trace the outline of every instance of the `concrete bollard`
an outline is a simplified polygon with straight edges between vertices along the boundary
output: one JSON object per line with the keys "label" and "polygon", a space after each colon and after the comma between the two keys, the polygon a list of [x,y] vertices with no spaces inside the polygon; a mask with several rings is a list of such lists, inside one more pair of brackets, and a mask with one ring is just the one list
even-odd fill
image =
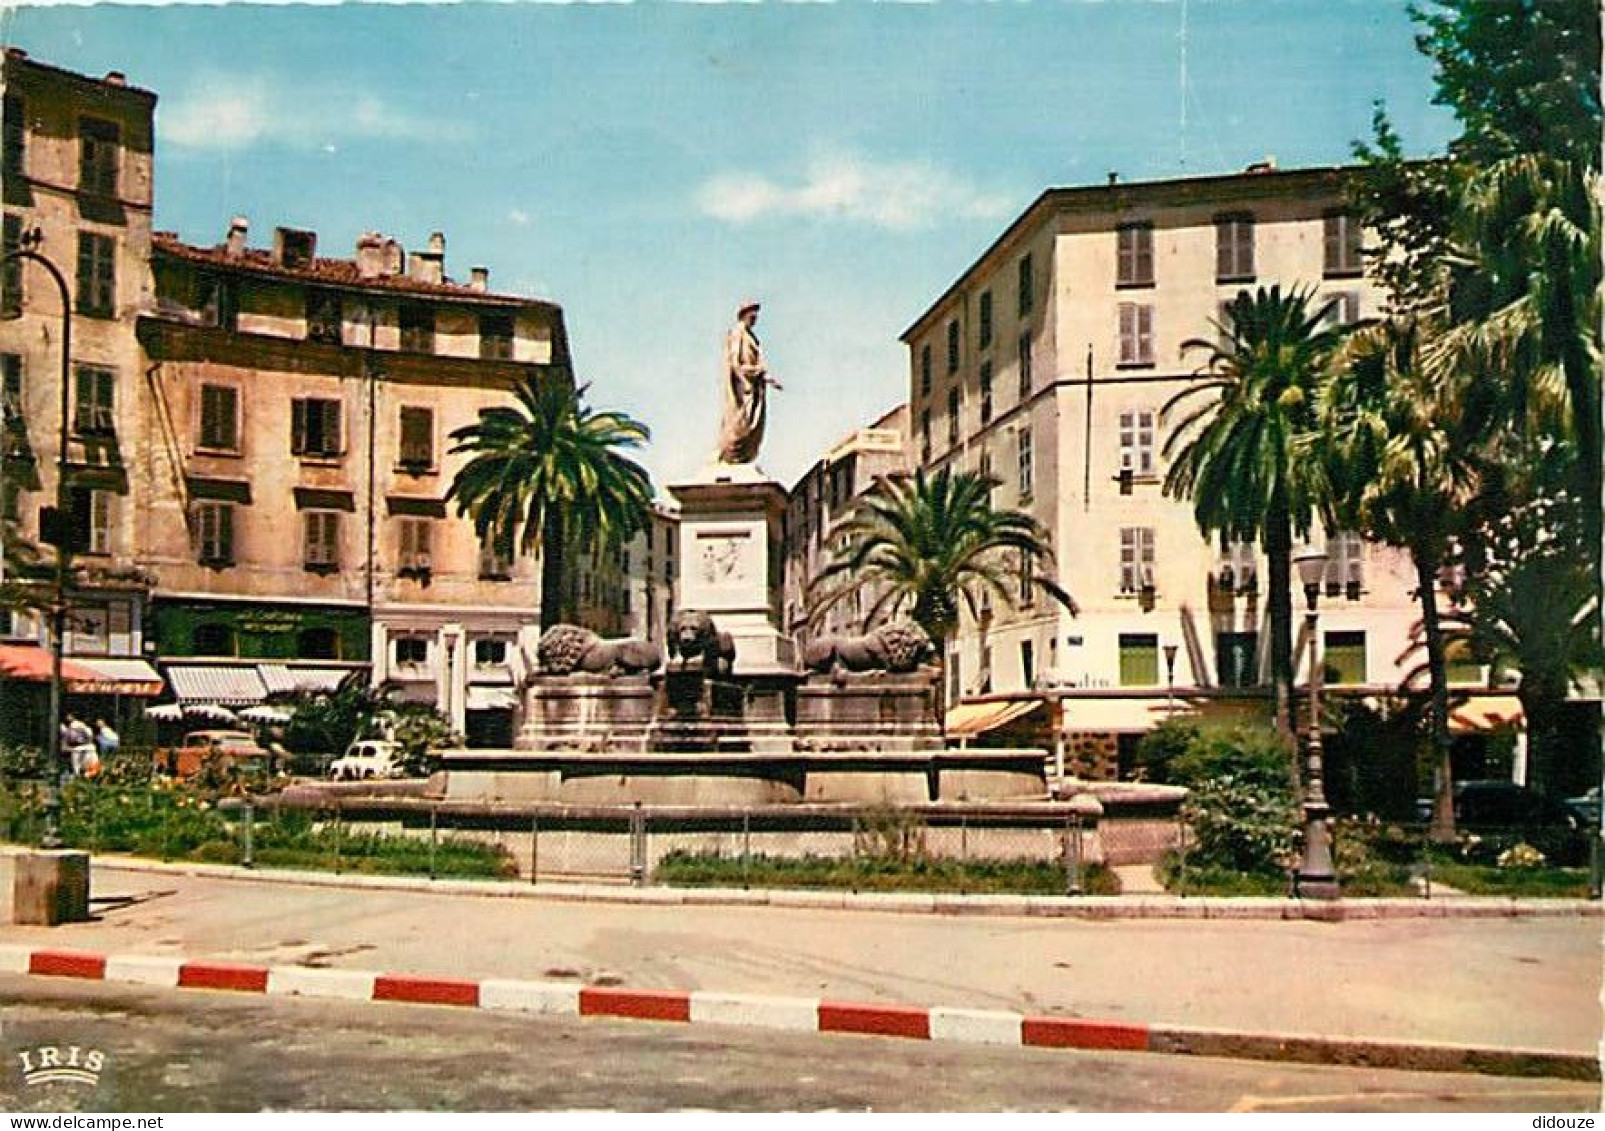
{"label": "concrete bollard", "polygon": [[8,846],[0,849],[0,924],[49,926],[87,920],[90,876],[89,854],[83,851],[32,849]]}

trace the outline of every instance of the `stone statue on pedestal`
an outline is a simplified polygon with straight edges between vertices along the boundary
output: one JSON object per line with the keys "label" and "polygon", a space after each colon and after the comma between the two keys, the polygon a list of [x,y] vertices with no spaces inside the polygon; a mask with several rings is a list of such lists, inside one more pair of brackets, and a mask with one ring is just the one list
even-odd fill
{"label": "stone statue on pedestal", "polygon": [[760,303],[750,300],[739,306],[736,324],[727,335],[724,354],[723,404],[719,442],[718,462],[722,464],[750,464],[756,460],[765,429],[767,387],[772,385],[779,390],[782,386],[768,374],[760,343],[753,330],[758,318]]}

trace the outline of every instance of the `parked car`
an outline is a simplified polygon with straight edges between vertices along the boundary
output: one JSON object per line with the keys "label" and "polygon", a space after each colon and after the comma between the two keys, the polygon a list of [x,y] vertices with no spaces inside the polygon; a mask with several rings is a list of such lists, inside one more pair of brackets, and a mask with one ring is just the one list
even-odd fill
{"label": "parked car", "polygon": [[[1585,862],[1590,847],[1586,821],[1581,820],[1571,806],[1530,788],[1505,780],[1471,780],[1456,783],[1454,790],[1454,814],[1457,833],[1479,838],[1479,858],[1496,859],[1499,852],[1518,843],[1526,843],[1542,852],[1554,864],[1571,865]],[[1417,802],[1423,820],[1430,819],[1432,803],[1429,798]]]}
{"label": "parked car", "polygon": [[1597,785],[1580,795],[1566,799],[1565,804],[1587,825],[1597,826],[1600,821],[1601,787]]}
{"label": "parked car", "polygon": [[399,748],[395,742],[373,739],[360,739],[353,742],[342,756],[330,764],[328,774],[334,780],[361,780],[397,777],[403,773],[399,760]]}
{"label": "parked car", "polygon": [[269,770],[270,755],[249,732],[230,730],[201,730],[188,734],[179,746],[156,751],[156,769],[175,777],[186,778],[193,776],[209,765],[222,771],[239,770]]}

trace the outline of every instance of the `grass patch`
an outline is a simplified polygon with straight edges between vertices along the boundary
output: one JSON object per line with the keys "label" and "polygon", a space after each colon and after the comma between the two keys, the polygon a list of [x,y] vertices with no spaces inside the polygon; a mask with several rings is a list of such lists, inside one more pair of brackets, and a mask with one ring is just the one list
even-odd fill
{"label": "grass patch", "polygon": [[[746,857],[676,851],[663,856],[654,875],[655,882],[685,886],[757,887],[897,891],[1065,895],[1066,877],[1062,864],[1028,859],[982,859],[960,860],[925,856],[775,857],[759,854]],[[1120,894],[1119,879],[1102,864],[1087,864],[1081,870],[1083,892],[1096,895]]]}
{"label": "grass patch", "polygon": [[1589,871],[1583,868],[1507,868],[1457,863],[1434,864],[1432,879],[1468,894],[1520,897],[1525,898],[1587,898],[1589,885]]}
{"label": "grass patch", "polygon": [[1167,893],[1181,895],[1231,897],[1251,896],[1284,897],[1289,894],[1289,882],[1286,873],[1244,872],[1214,866],[1206,867],[1185,863],[1179,855],[1173,852],[1166,855],[1156,870],[1156,874]]}

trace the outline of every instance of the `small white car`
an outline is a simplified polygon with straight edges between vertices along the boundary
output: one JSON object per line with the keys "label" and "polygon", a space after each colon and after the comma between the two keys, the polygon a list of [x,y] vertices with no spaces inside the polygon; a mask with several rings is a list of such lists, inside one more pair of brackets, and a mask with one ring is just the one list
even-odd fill
{"label": "small white car", "polygon": [[387,740],[359,739],[350,745],[344,755],[331,763],[328,769],[329,777],[335,780],[360,780],[390,778],[402,775],[397,744]]}

